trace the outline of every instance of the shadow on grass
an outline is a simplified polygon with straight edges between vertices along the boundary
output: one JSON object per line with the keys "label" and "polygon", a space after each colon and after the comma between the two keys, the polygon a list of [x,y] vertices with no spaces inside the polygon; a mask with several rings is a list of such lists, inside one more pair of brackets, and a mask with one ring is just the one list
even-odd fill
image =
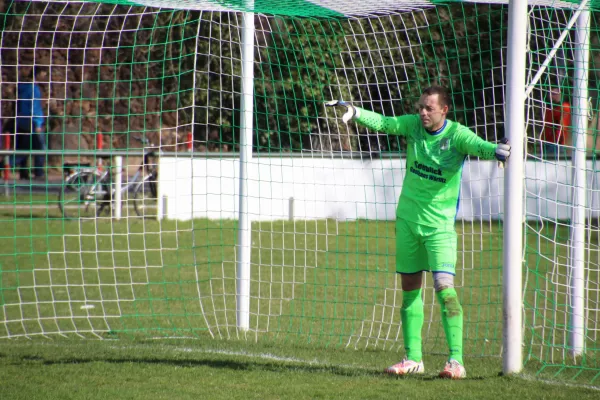
{"label": "shadow on grass", "polygon": [[[349,365],[316,365],[295,363],[291,362],[247,361],[202,359],[175,360],[156,358],[78,358],[74,357],[57,360],[50,360],[40,356],[24,356],[17,358],[24,362],[36,362],[45,365],[61,365],[95,363],[102,362],[110,364],[126,364],[135,363],[170,366],[181,368],[188,368],[205,367],[224,370],[238,371],[259,371],[279,373],[285,373],[292,372],[296,373],[329,374],[347,377],[357,377],[362,376],[379,377],[383,379],[400,380],[439,381],[446,380],[435,375],[414,375],[401,377],[387,374],[381,369],[362,367],[357,367]],[[478,376],[474,377],[468,377],[464,380],[470,381],[483,380],[491,377]]]}

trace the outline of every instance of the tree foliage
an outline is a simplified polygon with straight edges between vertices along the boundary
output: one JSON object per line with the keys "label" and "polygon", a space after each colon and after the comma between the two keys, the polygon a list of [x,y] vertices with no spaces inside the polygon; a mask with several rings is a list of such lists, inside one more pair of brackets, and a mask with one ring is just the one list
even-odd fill
{"label": "tree foliage", "polygon": [[[213,12],[170,10],[105,4],[80,3],[3,2],[2,6],[2,76],[3,116],[14,115],[15,84],[27,66],[37,65],[48,69],[50,80],[43,84],[48,99],[49,127],[55,134],[54,148],[80,148],[93,141],[93,133],[100,132],[112,134],[111,144],[119,147],[132,146],[131,137],[140,134],[157,137],[163,144],[181,143],[186,132],[193,131],[200,150],[236,150],[239,142],[242,81],[242,14],[233,12]],[[502,136],[507,7],[493,4],[447,3],[432,8],[361,18],[305,18],[256,14],[254,81],[254,146],[259,152],[286,152],[315,148],[315,137],[321,149],[384,151],[397,151],[401,145],[396,139],[378,135],[356,126],[340,124],[340,114],[324,108],[324,101],[339,98],[386,115],[410,114],[423,88],[432,84],[448,86],[453,96],[451,118],[475,129],[481,135],[491,139]],[[65,140],[65,133],[80,133],[76,142]]]}

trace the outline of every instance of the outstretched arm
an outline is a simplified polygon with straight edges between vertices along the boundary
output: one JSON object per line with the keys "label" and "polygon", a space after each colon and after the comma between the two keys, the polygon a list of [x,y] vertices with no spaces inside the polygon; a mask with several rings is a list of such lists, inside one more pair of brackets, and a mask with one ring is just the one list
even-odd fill
{"label": "outstretched arm", "polygon": [[354,106],[342,100],[333,100],[325,103],[326,106],[338,106],[345,107],[346,111],[342,118],[343,122],[347,123],[353,120],[371,130],[389,134],[405,136],[408,132],[418,120],[418,116],[414,115],[408,115],[396,117],[387,117],[377,113]]}

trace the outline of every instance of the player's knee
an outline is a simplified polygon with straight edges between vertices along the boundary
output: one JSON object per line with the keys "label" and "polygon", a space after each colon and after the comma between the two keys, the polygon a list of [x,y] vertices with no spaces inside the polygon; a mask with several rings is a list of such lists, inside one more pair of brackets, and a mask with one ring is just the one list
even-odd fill
{"label": "player's knee", "polygon": [[433,281],[435,292],[439,292],[445,289],[454,288],[454,275],[449,273],[439,272],[434,272],[433,275]]}
{"label": "player's knee", "polygon": [[421,271],[416,273],[401,273],[401,287],[404,292],[409,292],[422,289],[423,272]]}

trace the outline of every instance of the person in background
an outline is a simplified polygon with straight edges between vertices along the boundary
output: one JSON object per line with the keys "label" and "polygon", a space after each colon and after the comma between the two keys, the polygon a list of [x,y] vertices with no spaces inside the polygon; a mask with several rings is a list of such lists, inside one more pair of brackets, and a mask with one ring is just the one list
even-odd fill
{"label": "person in background", "polygon": [[[33,66],[24,76],[23,80],[18,83],[17,90],[16,115],[16,150],[46,150],[45,123],[45,116],[43,111],[42,98],[42,92],[38,82],[44,78],[45,72]],[[39,154],[33,156],[33,169],[34,174],[37,179],[43,179],[45,175],[44,167],[46,156]],[[29,179],[30,175],[27,166],[27,162],[28,156],[19,155],[15,157],[15,166],[19,173],[20,179]]]}
{"label": "person in background", "polygon": [[560,154],[566,155],[566,145],[570,139],[571,127],[571,108],[569,102],[565,100],[563,101],[561,93],[557,87],[550,90],[550,105],[545,111],[544,115],[543,146],[543,158],[550,159],[555,159]]}
{"label": "person in background", "polygon": [[[15,118],[7,118],[0,120],[1,125],[2,149],[11,149],[11,150],[15,148]],[[15,156],[13,155],[7,156],[3,161],[3,167],[10,171],[11,165],[15,164],[14,160]],[[10,175],[10,172],[5,171],[5,177]]]}

